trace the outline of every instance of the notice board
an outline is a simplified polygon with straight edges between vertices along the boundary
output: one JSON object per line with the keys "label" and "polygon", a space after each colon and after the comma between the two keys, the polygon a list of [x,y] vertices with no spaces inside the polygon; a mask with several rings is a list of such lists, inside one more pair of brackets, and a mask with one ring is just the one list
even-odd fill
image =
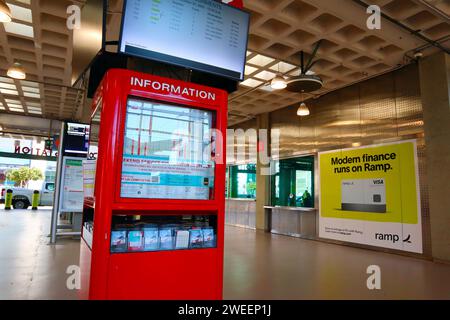
{"label": "notice board", "polygon": [[84,198],[83,189],[83,159],[75,157],[63,157],[62,173],[61,182],[61,186],[60,193],[61,191],[59,212],[82,212],[83,208],[83,202]]}

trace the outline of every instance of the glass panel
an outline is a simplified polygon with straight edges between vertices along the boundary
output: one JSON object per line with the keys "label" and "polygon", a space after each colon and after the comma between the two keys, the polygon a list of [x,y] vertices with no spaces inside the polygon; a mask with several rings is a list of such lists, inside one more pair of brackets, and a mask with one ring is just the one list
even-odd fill
{"label": "glass panel", "polygon": [[215,151],[211,141],[211,131],[213,127],[213,112],[191,108],[168,105],[153,102],[134,99],[129,99],[127,104],[121,184],[121,197],[128,198],[169,199],[188,199],[207,200],[213,198],[214,176],[214,165],[213,156]]}
{"label": "glass panel", "polygon": [[275,174],[271,177],[272,195],[272,205],[277,206],[310,207],[314,207],[314,157],[310,156],[311,157],[305,157],[281,160],[272,163],[272,169]]}
{"label": "glass panel", "polygon": [[256,198],[256,165],[253,164],[234,166],[229,167],[230,175],[230,198],[249,198],[251,199]]}

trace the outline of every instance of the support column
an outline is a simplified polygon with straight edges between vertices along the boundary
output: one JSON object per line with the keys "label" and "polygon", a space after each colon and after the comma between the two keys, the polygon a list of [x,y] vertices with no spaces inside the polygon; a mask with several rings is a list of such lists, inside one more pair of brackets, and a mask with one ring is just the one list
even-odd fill
{"label": "support column", "polygon": [[[258,155],[256,165],[256,230],[266,230],[269,228],[266,217],[264,206],[270,204],[268,203],[270,196],[270,177],[268,174],[264,174],[264,171],[268,171],[270,167],[266,160],[267,156],[270,156],[270,126],[269,113],[265,113],[257,116],[258,145]],[[261,137],[259,133],[263,129],[267,129],[267,143],[262,143]]]}
{"label": "support column", "polygon": [[424,59],[420,61],[420,80],[424,119],[425,137],[427,157],[427,169],[429,194],[431,233],[432,255],[434,259],[444,261],[450,262],[450,148],[450,55],[440,52]]}

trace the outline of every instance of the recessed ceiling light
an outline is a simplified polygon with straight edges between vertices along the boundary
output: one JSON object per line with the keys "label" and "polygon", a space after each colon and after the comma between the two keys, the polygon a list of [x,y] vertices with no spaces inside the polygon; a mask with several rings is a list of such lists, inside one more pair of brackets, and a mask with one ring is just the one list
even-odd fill
{"label": "recessed ceiling light", "polygon": [[256,87],[262,84],[263,82],[258,80],[252,79],[248,79],[244,81],[241,84],[241,85],[249,87]]}
{"label": "recessed ceiling light", "polygon": [[13,108],[9,108],[9,111],[18,112],[24,112],[24,110],[22,109]]}
{"label": "recessed ceiling light", "polygon": [[8,5],[11,10],[12,18],[16,20],[19,20],[24,21],[30,23],[32,23],[32,13],[30,9],[15,5],[11,4],[8,4]]}
{"label": "recessed ceiling light", "polygon": [[16,108],[20,109],[22,108],[23,110],[23,106],[20,104],[8,104],[8,106],[11,110],[11,108]]}
{"label": "recessed ceiling light", "polygon": [[27,112],[33,114],[37,114],[41,115],[43,113],[40,111],[36,111],[30,110]]}
{"label": "recessed ceiling light", "polygon": [[269,64],[274,61],[274,59],[269,57],[258,54],[254,57],[247,61],[247,63],[258,66],[263,67]]}
{"label": "recessed ceiling light", "polygon": [[1,89],[0,87],[0,91],[2,94],[11,95],[18,95],[18,91],[17,90]]}
{"label": "recessed ceiling light", "polygon": [[254,67],[252,67],[248,65],[246,65],[245,68],[245,75],[249,75],[257,71],[258,69]]}
{"label": "recessed ceiling light", "polygon": [[12,16],[11,11],[9,7],[4,0],[0,0],[0,22],[7,23],[11,22],[12,20]]}
{"label": "recessed ceiling light", "polygon": [[26,97],[35,98],[40,98],[40,94],[27,92],[24,92],[24,96]]}
{"label": "recessed ceiling light", "polygon": [[23,86],[22,85],[22,90],[25,92],[40,93],[40,89],[38,88]]}
{"label": "recessed ceiling light", "polygon": [[296,68],[296,66],[288,63],[282,62],[280,62],[274,65],[275,66],[270,67],[270,69],[281,73],[286,73]]}
{"label": "recessed ceiling light", "polygon": [[4,77],[0,77],[0,82],[9,83],[14,83],[14,80],[10,78]]}
{"label": "recessed ceiling light", "polygon": [[20,80],[21,85],[24,86],[32,87],[37,88],[39,87],[39,83],[35,82],[22,80],[21,82]]}
{"label": "recessed ceiling light", "polygon": [[269,71],[263,71],[255,75],[255,77],[266,81],[273,79],[276,75],[277,74]]}
{"label": "recessed ceiling light", "polygon": [[34,38],[34,34],[33,27],[24,24],[13,22],[9,22],[11,23],[4,24],[6,32],[9,33],[15,34],[31,38]]}
{"label": "recessed ceiling light", "polygon": [[0,81],[0,88],[7,89],[17,90],[16,86],[14,84],[2,83]]}

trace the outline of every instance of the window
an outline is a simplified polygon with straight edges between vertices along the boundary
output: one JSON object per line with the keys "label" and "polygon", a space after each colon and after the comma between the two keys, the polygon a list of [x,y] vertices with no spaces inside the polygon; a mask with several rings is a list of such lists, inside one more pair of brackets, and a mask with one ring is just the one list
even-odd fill
{"label": "window", "polygon": [[256,198],[256,164],[249,164],[247,165],[231,166],[228,171],[229,175],[229,194],[230,198],[247,198],[252,199]]}
{"label": "window", "polygon": [[274,174],[271,178],[272,201],[272,205],[277,206],[307,207],[312,209],[314,206],[314,156],[309,156],[307,157],[303,157],[276,161],[272,163]]}

